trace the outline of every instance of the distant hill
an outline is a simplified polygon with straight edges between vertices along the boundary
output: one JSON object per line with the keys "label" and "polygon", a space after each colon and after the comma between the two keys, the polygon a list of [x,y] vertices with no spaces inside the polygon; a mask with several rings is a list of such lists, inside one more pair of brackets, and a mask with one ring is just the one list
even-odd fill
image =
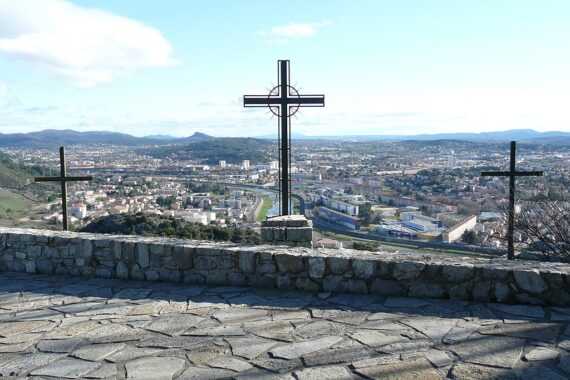
{"label": "distant hill", "polygon": [[219,160],[224,160],[228,163],[241,163],[242,160],[250,160],[252,164],[258,162],[265,162],[270,161],[273,154],[276,154],[273,142],[267,140],[251,138],[212,138],[204,140],[197,140],[188,144],[180,145],[173,145],[147,150],[143,152],[157,158],[162,158],[169,157],[178,159],[199,160],[208,164],[218,164]]}
{"label": "distant hill", "polygon": [[50,129],[41,131],[28,133],[6,134],[0,134],[0,146],[13,147],[22,147],[39,148],[78,145],[95,144],[103,144],[133,146],[145,144],[152,144],[160,141],[156,140],[136,137],[126,134],[121,133],[100,131],[84,132],[80,132],[72,130],[59,130]]}
{"label": "distant hill", "polygon": [[38,132],[7,134],[0,134],[0,146],[12,147],[40,148],[79,145],[103,144],[112,145],[134,146],[149,145],[162,145],[170,143],[184,143],[213,139],[215,138],[204,133],[196,132],[191,136],[183,138],[178,138],[165,135],[157,135],[142,137],[138,137],[123,133],[100,131],[96,131],[80,132],[68,129],[64,130],[47,129]]}
{"label": "distant hill", "polygon": [[[216,137],[196,131],[193,135],[186,137],[176,137],[160,134],[142,137],[138,137],[122,133],[100,131],[80,132],[68,129],[64,130],[47,129],[39,132],[7,134],[0,134],[0,146],[9,147],[15,147],[38,148],[47,147],[51,148],[61,146],[101,144],[131,146],[154,145],[190,144],[194,142],[219,141],[223,137]],[[414,140],[418,141],[451,140],[471,141],[485,143],[515,140],[522,143],[528,143],[562,145],[570,145],[570,132],[555,131],[539,132],[529,129],[517,129],[505,131],[474,133],[450,133],[407,135],[351,135],[329,136],[309,136],[293,133],[292,139],[303,140],[356,141],[395,141]],[[274,142],[278,136],[270,135],[251,139]]]}
{"label": "distant hill", "polygon": [[194,141],[201,141],[215,139],[215,137],[199,132],[195,132],[192,136],[186,137],[181,138],[168,135],[160,135],[162,134],[145,136],[146,139],[159,140],[177,143],[180,143]]}
{"label": "distant hill", "polygon": [[[411,140],[420,141],[443,140],[455,140],[485,142],[501,142],[515,140],[522,142],[542,144],[570,144],[570,132],[554,131],[540,132],[530,129],[516,129],[506,131],[473,133],[449,133],[429,134],[407,135],[350,135],[328,136],[309,136],[293,133],[292,139],[307,140],[351,141],[379,141],[383,140],[392,141],[398,141]],[[278,137],[271,135],[266,135],[259,138],[268,139],[275,139]]]}

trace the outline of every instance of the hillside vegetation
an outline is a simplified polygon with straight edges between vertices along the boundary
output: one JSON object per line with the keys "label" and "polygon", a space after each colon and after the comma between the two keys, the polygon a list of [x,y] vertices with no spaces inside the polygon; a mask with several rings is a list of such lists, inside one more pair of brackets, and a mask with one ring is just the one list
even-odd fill
{"label": "hillside vegetation", "polygon": [[196,240],[206,240],[223,241],[239,243],[250,243],[259,244],[260,240],[260,236],[256,233],[250,230],[226,228],[210,225],[204,225],[188,222],[170,217],[151,215],[145,215],[141,213],[135,214],[126,214],[112,215],[96,219],[91,223],[82,229],[81,232],[116,234],[126,234],[148,236],[162,236]]}
{"label": "hillside vegetation", "polygon": [[218,164],[220,160],[224,160],[228,163],[240,163],[244,160],[250,160],[251,164],[270,161],[275,153],[274,142],[260,139],[250,138],[217,138],[209,140],[192,142],[186,145],[173,145],[158,148],[143,152],[157,158],[172,158],[190,160],[198,160],[207,164]]}

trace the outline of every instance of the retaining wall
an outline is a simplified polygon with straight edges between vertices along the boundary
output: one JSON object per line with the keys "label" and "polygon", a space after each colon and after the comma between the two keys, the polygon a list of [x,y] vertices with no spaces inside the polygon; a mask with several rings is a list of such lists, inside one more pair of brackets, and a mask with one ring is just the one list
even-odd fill
{"label": "retaining wall", "polygon": [[0,270],[50,274],[67,274],[80,276],[205,284],[228,285],[333,292],[366,293],[390,296],[428,297],[511,303],[546,304],[564,306],[570,305],[570,264],[511,261],[499,259],[477,259],[458,257],[397,253],[375,253],[358,251],[239,245],[172,239],[93,234],[24,229],[0,228]]}

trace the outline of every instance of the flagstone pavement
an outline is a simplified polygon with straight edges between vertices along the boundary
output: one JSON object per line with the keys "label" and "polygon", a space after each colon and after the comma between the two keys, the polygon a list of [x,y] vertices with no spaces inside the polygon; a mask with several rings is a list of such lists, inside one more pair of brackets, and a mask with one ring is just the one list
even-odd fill
{"label": "flagstone pavement", "polygon": [[0,273],[0,376],[37,379],[67,378],[116,379],[476,379],[565,379],[570,378],[570,308],[475,303],[471,302],[288,291],[172,284],[9,273]]}

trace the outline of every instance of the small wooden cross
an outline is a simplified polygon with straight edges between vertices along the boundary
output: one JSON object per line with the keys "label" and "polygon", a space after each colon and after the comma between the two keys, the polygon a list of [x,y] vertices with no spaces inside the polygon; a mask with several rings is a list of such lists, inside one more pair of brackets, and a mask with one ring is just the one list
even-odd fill
{"label": "small wooden cross", "polygon": [[514,241],[513,237],[514,233],[515,197],[515,187],[516,177],[523,176],[543,176],[543,171],[516,171],[516,141],[511,141],[510,146],[510,171],[483,171],[480,176],[490,176],[509,177],[509,199],[508,222],[508,254],[507,256],[509,260],[514,260]]}
{"label": "small wooden cross", "polygon": [[60,147],[59,151],[60,155],[60,177],[35,177],[35,182],[60,182],[61,184],[62,199],[63,217],[63,230],[68,232],[68,223],[67,200],[67,182],[74,181],[89,181],[94,178],[91,176],[67,176],[66,173],[65,156],[64,147]]}

